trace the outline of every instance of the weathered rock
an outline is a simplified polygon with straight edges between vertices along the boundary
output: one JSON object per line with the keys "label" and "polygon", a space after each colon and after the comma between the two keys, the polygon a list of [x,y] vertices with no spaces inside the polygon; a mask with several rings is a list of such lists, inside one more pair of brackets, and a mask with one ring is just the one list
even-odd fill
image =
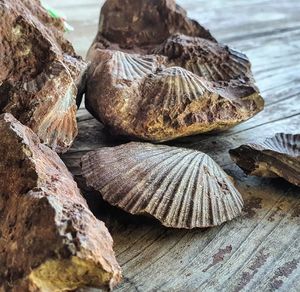
{"label": "weathered rock", "polygon": [[43,142],[58,152],[64,152],[69,148],[77,134],[76,113],[76,98],[77,90],[75,84],[85,66],[83,61],[75,53],[70,43],[63,38],[63,23],[59,20],[51,18],[41,5],[40,1],[0,0],[0,112],[7,112],[11,113],[24,124],[32,129],[40,138]]}
{"label": "weathered rock", "polygon": [[87,58],[90,64],[81,87],[79,98],[86,92],[86,108],[114,134],[147,141],[158,142],[213,131],[225,130],[250,118],[263,109],[264,102],[254,81],[249,60],[244,54],[220,44],[202,27],[196,22],[188,19],[185,12],[171,0],[139,1],[130,0],[126,1],[110,0],[104,4],[101,14],[98,34],[88,53]]}
{"label": "weathered rock", "polygon": [[171,35],[177,33],[214,40],[211,34],[197,22],[188,18],[185,10],[176,4],[175,0],[145,0],[141,1],[131,0],[107,0],[104,4],[101,11],[98,33],[94,42],[103,48],[111,48],[125,50],[137,51],[146,50],[165,41]]}
{"label": "weathered rock", "polygon": [[93,216],[72,177],[63,163],[55,152],[40,143],[39,139],[31,130],[20,123],[10,114],[5,114],[0,116],[0,130],[1,134],[0,151],[1,155],[0,164],[0,213],[0,291],[68,291],[83,287],[112,287],[120,281],[120,268],[117,263],[112,249],[113,241],[103,222],[99,221]]}
{"label": "weathered rock", "polygon": [[300,186],[300,135],[296,133],[296,135],[280,133],[275,135],[274,137],[268,138],[264,141],[259,143],[250,143],[239,147],[235,149],[230,150],[230,154],[232,158],[247,174],[266,177],[281,177],[293,184]]}
{"label": "weathered rock", "polygon": [[105,147],[87,154],[82,159],[82,171],[88,185],[100,192],[104,199],[113,205],[123,209],[132,214],[149,215],[157,219],[165,226],[176,228],[204,228],[219,225],[238,216],[241,212],[243,204],[243,199],[226,173],[207,155],[201,152],[193,150],[145,143],[137,143],[133,142],[116,147]]}
{"label": "weathered rock", "polygon": [[148,55],[130,54],[119,51],[97,49],[93,51],[91,64],[87,72],[86,95],[86,108],[115,134],[155,142],[171,140],[177,138],[206,132],[226,129],[250,118],[263,108],[263,100],[253,85],[240,82],[234,83],[230,81],[223,83],[215,82],[203,76],[199,76],[181,67],[174,67],[167,58],[159,55]]}

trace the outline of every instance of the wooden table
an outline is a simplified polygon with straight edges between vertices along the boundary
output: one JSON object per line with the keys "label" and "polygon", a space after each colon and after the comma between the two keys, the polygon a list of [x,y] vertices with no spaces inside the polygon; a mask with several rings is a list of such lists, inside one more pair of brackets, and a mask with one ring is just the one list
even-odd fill
{"label": "wooden table", "polygon": [[[116,290],[129,291],[272,291],[277,289],[281,291],[300,291],[300,189],[291,185],[280,179],[265,179],[248,177],[232,163],[228,154],[228,150],[250,140],[254,140],[271,135],[277,132],[300,132],[300,0],[275,1],[271,0],[180,0],[179,4],[186,8],[191,16],[210,29],[218,40],[244,51],[252,61],[254,74],[266,102],[265,110],[249,121],[219,135],[203,135],[174,143],[203,151],[209,154],[234,177],[245,200],[244,213],[240,218],[216,228],[192,231],[167,229],[150,220],[131,216],[102,202],[99,195],[84,191],[92,209],[107,225],[114,239],[117,258],[123,269],[124,278],[123,282]],[[76,30],[68,35],[80,54],[84,56],[96,32],[100,8],[103,1],[95,0],[47,0],[50,4],[66,13]],[[95,120],[83,108],[78,113],[79,135],[70,152],[63,158],[78,180],[79,184],[83,185],[80,174],[79,161],[83,154],[104,145],[113,145],[114,141],[103,131],[103,126]]]}

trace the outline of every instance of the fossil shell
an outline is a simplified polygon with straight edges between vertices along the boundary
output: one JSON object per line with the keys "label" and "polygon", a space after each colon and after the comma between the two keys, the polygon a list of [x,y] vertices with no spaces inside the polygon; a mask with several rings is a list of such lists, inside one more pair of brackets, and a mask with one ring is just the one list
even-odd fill
{"label": "fossil shell", "polygon": [[232,219],[240,214],[243,204],[241,196],[227,175],[208,155],[197,151],[167,146],[134,142],[111,148],[103,148],[85,155],[82,159],[82,170],[88,185],[100,192],[104,199],[111,204],[119,207],[132,214],[146,214],[155,217],[165,226],[177,228],[189,228],[215,226]]}
{"label": "fossil shell", "polygon": [[260,143],[250,143],[229,151],[232,158],[247,174],[266,177],[281,177],[293,184],[300,186],[300,134],[295,135],[280,133],[271,138],[268,138],[264,141]]}
{"label": "fossil shell", "polygon": [[64,164],[56,153],[46,146],[41,144],[37,136],[29,128],[22,125],[10,114],[2,114],[0,118],[0,130],[1,134],[0,149],[1,156],[0,165],[0,208],[1,212],[0,221],[0,291],[71,291],[86,287],[111,288],[121,280],[121,271],[112,249],[113,241],[104,223],[94,217],[71,175]]}
{"label": "fossil shell", "polygon": [[147,55],[129,54],[123,52],[97,49],[93,52],[91,65],[88,71],[88,78],[86,88],[86,107],[93,115],[111,129],[115,134],[128,136],[149,141],[166,141],[180,137],[202,133],[214,130],[224,130],[250,118],[263,108],[263,101],[255,89],[249,86],[235,86],[229,85],[219,86],[180,67],[171,67],[166,58],[158,55]]}
{"label": "fossil shell", "polygon": [[70,147],[77,134],[76,113],[76,97],[77,91],[76,82],[85,66],[81,58],[76,55],[71,45],[63,37],[63,26],[61,21],[52,19],[41,6],[39,1],[17,1],[0,0],[0,72],[0,112],[6,112],[11,113],[24,124],[30,127],[40,138],[47,145],[57,152],[64,152]]}
{"label": "fossil shell", "polygon": [[254,87],[253,77],[251,71],[251,65],[246,55],[228,47],[202,38],[182,35],[173,35],[162,44],[153,50],[154,55],[155,54],[167,56],[169,60],[173,65],[182,67],[209,81],[218,82],[222,84],[230,82],[241,85],[247,85]]}
{"label": "fossil shell", "polygon": [[98,34],[89,50],[87,58],[90,64],[80,88],[79,101],[85,92],[86,108],[116,135],[126,136],[135,139],[157,142],[172,140],[181,137],[213,131],[225,130],[252,117],[263,109],[264,101],[254,83],[250,63],[245,55],[220,44],[202,27],[198,23],[187,18],[185,12],[172,0],[137,1],[133,0],[107,0],[102,8]]}
{"label": "fossil shell", "polygon": [[188,35],[195,36],[215,40],[208,31],[195,21],[189,19],[186,15],[186,11],[177,5],[174,0],[145,0],[141,1],[131,0],[107,0],[104,4],[101,11],[99,29],[95,42],[101,44],[103,49],[108,47],[127,50],[130,49],[138,50],[144,47],[160,44],[171,35],[175,33],[182,33]]}

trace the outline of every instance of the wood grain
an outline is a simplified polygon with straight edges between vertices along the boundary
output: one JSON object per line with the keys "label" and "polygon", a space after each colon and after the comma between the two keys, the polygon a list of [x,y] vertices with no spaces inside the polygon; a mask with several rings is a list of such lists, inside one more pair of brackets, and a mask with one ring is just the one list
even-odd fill
{"label": "wood grain", "polygon": [[[228,150],[248,141],[263,138],[277,132],[299,132],[300,126],[300,2],[296,0],[277,1],[267,0],[210,0],[178,0],[178,4],[186,8],[191,16],[210,29],[217,39],[244,51],[252,61],[254,74],[258,85],[267,101],[265,111],[248,121],[222,134],[197,136],[174,142],[169,144],[202,150],[209,154],[226,169],[228,173],[236,179],[238,187],[246,202],[243,216],[233,221],[213,229],[188,231],[167,229],[152,220],[131,216],[104,203],[98,195],[89,191],[84,191],[92,210],[105,221],[113,236],[118,260],[123,269],[124,281],[116,291],[300,291],[300,189],[280,179],[267,179],[248,177],[230,161]],[[65,12],[76,31],[67,36],[74,44],[79,53],[84,56],[96,33],[100,8],[104,1],[90,0],[48,0],[49,4]],[[107,145],[116,145],[123,141],[116,141],[105,132],[102,125],[95,120],[83,108],[78,112],[79,129],[80,133],[70,152],[65,155],[63,159],[84,188],[79,165],[80,157],[88,151]]]}

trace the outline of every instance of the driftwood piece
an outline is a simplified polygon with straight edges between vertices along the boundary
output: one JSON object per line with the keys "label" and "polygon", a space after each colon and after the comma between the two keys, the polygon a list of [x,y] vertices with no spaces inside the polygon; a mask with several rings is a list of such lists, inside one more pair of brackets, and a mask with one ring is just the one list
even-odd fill
{"label": "driftwood piece", "polygon": [[260,143],[249,143],[241,146],[235,149],[230,150],[229,152],[232,158],[237,164],[241,168],[247,173],[245,174],[267,177],[281,177],[293,184],[300,186],[300,134],[295,135],[282,133],[278,133],[274,137],[268,138]]}
{"label": "driftwood piece", "polygon": [[55,152],[40,143],[39,139],[31,130],[20,123],[10,114],[5,114],[0,116],[0,128],[1,136],[0,151],[1,155],[0,166],[0,209],[1,213],[0,224],[0,291],[59,291],[72,290],[83,287],[112,287],[118,283],[121,277],[120,268],[116,261],[114,253],[112,249],[113,241],[104,223],[95,218],[89,209],[77,186],[68,170]]}
{"label": "driftwood piece", "polygon": [[77,134],[76,113],[76,98],[77,90],[75,82],[79,82],[80,75],[85,66],[81,58],[76,55],[72,46],[63,36],[64,27],[61,20],[51,18],[41,5],[40,1],[0,0],[0,87],[0,113],[6,112],[11,113],[24,124],[29,127],[39,136],[42,141],[57,152],[64,152],[70,147]]}

